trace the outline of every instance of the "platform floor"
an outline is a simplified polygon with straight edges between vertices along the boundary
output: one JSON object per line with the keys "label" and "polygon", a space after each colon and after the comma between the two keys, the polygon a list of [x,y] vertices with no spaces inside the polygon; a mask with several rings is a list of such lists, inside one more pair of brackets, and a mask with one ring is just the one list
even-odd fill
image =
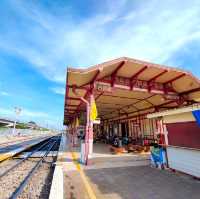
{"label": "platform floor", "polygon": [[10,144],[7,146],[5,144],[0,146],[0,161],[2,161],[22,151],[23,151],[28,148],[48,138],[50,136],[38,136],[34,138],[33,137],[29,139],[24,140],[26,141],[20,140],[19,139],[16,143],[12,144],[8,143]]}
{"label": "platform floor", "polygon": [[5,145],[1,147],[0,145],[0,154],[3,153],[14,150],[21,147],[31,144],[33,142],[38,141],[42,138],[33,138],[29,140],[24,141],[22,140],[21,140],[17,143],[7,146],[5,146]]}
{"label": "platform floor", "polygon": [[96,144],[96,150],[94,144],[94,159],[92,160],[92,164],[86,167],[79,164],[78,160],[79,156],[79,148],[75,148],[71,147],[69,141],[65,147],[66,153],[63,149],[63,155],[58,164],[62,166],[64,178],[64,198],[67,199],[174,199],[178,198],[185,199],[199,199],[200,193],[200,182],[186,175],[181,175],[165,170],[160,170],[150,167],[148,154],[140,154],[112,155],[109,151],[106,145]]}
{"label": "platform floor", "polygon": [[133,166],[129,167],[106,168],[95,170],[85,170],[86,175],[90,182],[91,186],[94,191],[96,198],[101,199],[179,199],[177,198],[186,199],[199,199],[200,193],[200,182],[191,178],[187,176],[180,176],[175,174],[168,171],[163,171],[147,166],[138,166],[134,167]]}

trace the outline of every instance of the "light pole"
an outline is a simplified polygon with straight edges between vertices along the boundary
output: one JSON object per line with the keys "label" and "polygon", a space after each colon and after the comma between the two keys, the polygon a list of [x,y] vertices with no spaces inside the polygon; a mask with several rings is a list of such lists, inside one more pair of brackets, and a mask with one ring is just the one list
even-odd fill
{"label": "light pole", "polygon": [[13,128],[13,136],[15,134],[16,124],[17,120],[17,116],[19,116],[22,110],[21,108],[17,107],[14,108],[15,116],[15,120]]}

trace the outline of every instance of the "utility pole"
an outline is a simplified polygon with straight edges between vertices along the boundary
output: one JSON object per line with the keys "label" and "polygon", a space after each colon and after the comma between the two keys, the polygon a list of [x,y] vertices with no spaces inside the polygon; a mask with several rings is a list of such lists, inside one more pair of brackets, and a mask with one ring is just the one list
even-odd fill
{"label": "utility pole", "polygon": [[14,108],[15,115],[15,119],[13,129],[13,136],[15,133],[17,120],[17,116],[19,116],[22,110],[21,108],[17,107]]}

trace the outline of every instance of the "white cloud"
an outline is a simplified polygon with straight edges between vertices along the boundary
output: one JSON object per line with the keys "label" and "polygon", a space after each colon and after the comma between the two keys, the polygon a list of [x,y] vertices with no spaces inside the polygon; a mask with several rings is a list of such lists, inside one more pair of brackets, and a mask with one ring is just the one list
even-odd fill
{"label": "white cloud", "polygon": [[[31,118],[29,119],[34,118],[47,118],[50,116],[47,113],[38,111],[35,111],[27,109],[22,109],[22,110],[19,116],[17,117],[20,117],[28,119]],[[13,118],[15,117],[14,107],[13,109],[9,108],[0,108],[0,112],[1,116],[7,116]]]}
{"label": "white cloud", "polygon": [[0,95],[5,96],[10,96],[10,94],[9,93],[4,91],[0,91]]}
{"label": "white cloud", "polygon": [[55,93],[61,95],[65,95],[65,88],[63,87],[52,87],[51,90]]}
{"label": "white cloud", "polygon": [[117,4],[115,2],[109,3],[103,8],[91,17],[78,21],[71,17],[69,8],[66,8],[66,16],[61,18],[38,6],[17,1],[12,1],[13,7],[23,19],[26,19],[25,29],[17,28],[14,33],[10,31],[4,34],[0,43],[0,48],[23,58],[29,62],[51,80],[59,82],[64,82],[66,73],[66,65],[74,65],[85,66],[98,63],[115,58],[123,56],[127,56],[162,63],[168,62],[174,53],[192,41],[200,40],[200,25],[199,21],[200,15],[200,2],[197,0],[189,1],[185,0],[172,1],[174,0],[160,1],[155,0],[147,1],[137,1],[137,3],[124,0]]}

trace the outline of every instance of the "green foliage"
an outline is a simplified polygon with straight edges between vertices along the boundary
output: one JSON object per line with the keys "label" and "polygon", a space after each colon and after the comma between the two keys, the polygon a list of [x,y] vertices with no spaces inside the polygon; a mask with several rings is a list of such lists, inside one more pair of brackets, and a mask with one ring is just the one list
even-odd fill
{"label": "green foliage", "polygon": [[28,128],[26,124],[24,123],[20,123],[16,125],[16,129],[27,129]]}

